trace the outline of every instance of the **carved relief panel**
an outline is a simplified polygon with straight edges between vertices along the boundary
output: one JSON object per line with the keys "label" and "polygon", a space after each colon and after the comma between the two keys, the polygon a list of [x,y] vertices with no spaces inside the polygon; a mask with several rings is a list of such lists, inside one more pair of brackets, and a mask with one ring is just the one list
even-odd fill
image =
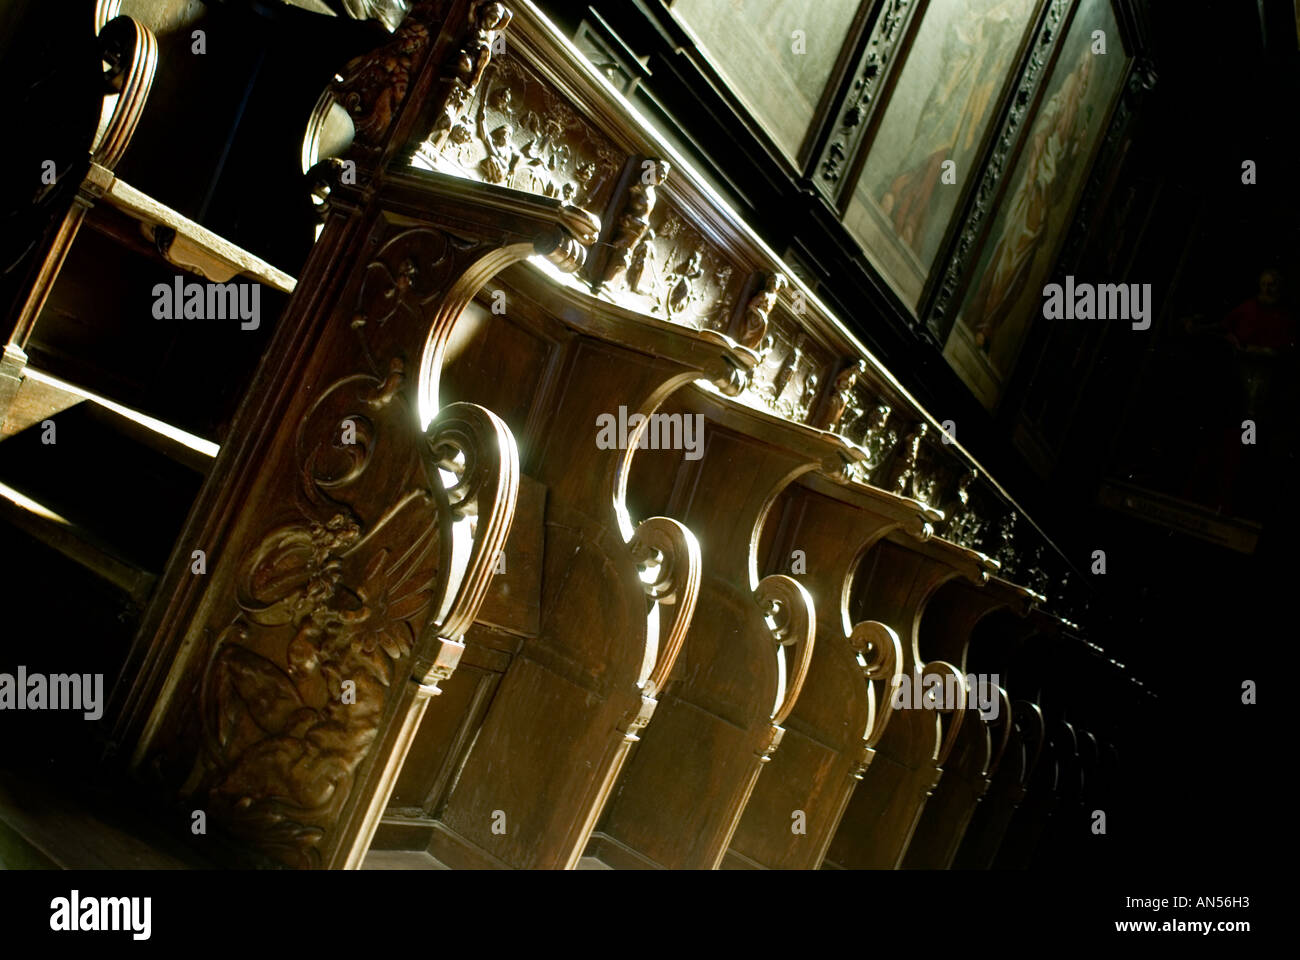
{"label": "carved relief panel", "polygon": [[822,392],[822,381],[835,360],[834,352],[807,333],[802,324],[781,304],[770,316],[765,336],[760,346],[761,359],[754,371],[750,387],[741,398],[760,408],[797,422],[810,422]]}
{"label": "carved relief panel", "polygon": [[[628,192],[629,197],[617,224],[624,227],[630,206],[642,205],[638,213],[650,226],[637,230],[634,236],[617,229],[612,239],[611,265],[602,276],[601,295],[618,304],[661,319],[699,329],[726,332],[748,271],[738,262],[725,255],[669,203],[665,203],[662,181],[650,186],[635,178]],[[671,177],[666,164],[660,162],[655,170],[647,169],[647,178]],[[657,187],[659,203],[645,195]]]}
{"label": "carved relief panel", "polygon": [[472,100],[455,116],[438,119],[448,130],[434,129],[414,153],[411,165],[562,200],[600,215],[610,201],[624,162],[624,155],[522,61],[508,53],[492,59],[482,75]]}

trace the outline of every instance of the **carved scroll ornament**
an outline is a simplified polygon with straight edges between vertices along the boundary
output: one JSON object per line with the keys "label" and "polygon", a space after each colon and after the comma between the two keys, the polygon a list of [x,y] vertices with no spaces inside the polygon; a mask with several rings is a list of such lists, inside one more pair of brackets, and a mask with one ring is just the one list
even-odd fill
{"label": "carved scroll ornament", "polygon": [[854,625],[847,639],[857,656],[868,690],[868,723],[863,739],[866,750],[863,763],[853,772],[854,779],[861,779],[876,746],[883,736],[893,711],[893,692],[898,681],[902,677],[904,661],[901,640],[891,627],[877,621],[861,621]]}
{"label": "carved scroll ornament", "polygon": [[702,568],[700,547],[694,535],[680,522],[668,517],[656,516],[640,521],[627,545],[640,571],[648,603],[649,624],[646,653],[640,682],[641,704],[635,715],[628,718],[622,728],[630,741],[636,741],[636,732],[648,725],[657,704],[657,696],[667,681],[690,627],[699,591]]}
{"label": "carved scroll ornament", "polygon": [[771,716],[772,736],[760,757],[765,763],[779,745],[783,731],[780,726],[789,715],[797,700],[811,660],[816,629],[815,606],[807,590],[792,577],[778,574],[765,577],[754,591],[754,597],[763,611],[769,628],[778,644],[777,657],[784,657],[785,653],[781,648],[788,648],[790,652],[779,675],[784,677],[784,684],[778,691],[778,699]]}
{"label": "carved scroll ornament", "polygon": [[[941,768],[947,761],[954,745],[968,705],[968,693],[965,674],[947,661],[935,660],[925,663],[921,675],[921,688],[935,713],[935,750],[931,758],[937,768]],[[937,698],[937,691],[951,689],[958,691],[955,702]],[[943,726],[943,716],[949,716],[947,730]]]}

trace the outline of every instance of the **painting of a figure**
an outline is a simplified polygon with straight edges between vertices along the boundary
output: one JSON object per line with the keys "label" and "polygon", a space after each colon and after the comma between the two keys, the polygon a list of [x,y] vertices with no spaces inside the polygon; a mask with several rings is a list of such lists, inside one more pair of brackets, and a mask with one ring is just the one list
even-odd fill
{"label": "painting of a figure", "polygon": [[[970,280],[967,293],[944,354],[987,406],[993,406],[1016,360],[1031,318],[1042,309],[1042,291],[1069,223],[1129,64],[1109,0],[1081,0],[1029,130],[1026,134]],[[1106,53],[1094,52],[1100,48],[1097,31],[1104,37]]]}
{"label": "painting of a figure", "polygon": [[1026,33],[1033,21],[1039,0],[936,0],[928,5],[871,145],[844,221],[908,306],[915,308],[942,245],[946,229],[972,176],[981,145],[998,108]]}

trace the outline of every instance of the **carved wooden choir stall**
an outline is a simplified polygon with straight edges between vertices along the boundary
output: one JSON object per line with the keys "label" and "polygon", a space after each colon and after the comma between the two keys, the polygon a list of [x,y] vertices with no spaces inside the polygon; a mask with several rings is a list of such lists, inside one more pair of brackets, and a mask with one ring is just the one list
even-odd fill
{"label": "carved wooden choir stall", "polygon": [[[296,282],[132,193],[111,171],[148,89],[150,38],[137,34],[116,124],[95,151],[81,192],[173,225],[196,251],[177,265],[212,280],[243,274],[291,294],[157,585],[113,700],[114,738],[140,787],[180,809],[206,811],[226,863],[352,869],[368,862],[458,868],[922,868],[1028,866],[1045,836],[1072,850],[1111,760],[1083,713],[1087,646],[1048,589],[1065,562],[1025,515],[854,336],[529,2],[417,1],[385,44],[345,65],[317,108],[306,154],[324,226]],[[6,376],[22,385],[22,347],[85,211],[76,199],[52,237],[9,340]],[[350,127],[347,146],[326,150],[325,125]],[[101,36],[123,43],[131,20],[116,18]]]}

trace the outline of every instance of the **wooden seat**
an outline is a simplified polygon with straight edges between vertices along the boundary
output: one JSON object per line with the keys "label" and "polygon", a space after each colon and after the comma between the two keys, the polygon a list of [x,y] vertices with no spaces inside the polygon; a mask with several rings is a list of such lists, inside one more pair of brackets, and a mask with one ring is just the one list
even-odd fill
{"label": "wooden seat", "polygon": [[703,417],[704,433],[701,459],[686,459],[682,452],[644,452],[633,467],[633,490],[642,470],[653,476],[672,478],[672,493],[664,510],[698,532],[705,570],[696,617],[665,693],[664,705],[634,753],[593,841],[592,854],[615,866],[713,869],[720,863],[757,782],[784,740],[784,722],[800,697],[815,647],[816,616],[810,594],[795,578],[779,573],[758,579],[756,550],[763,526],[778,495],[799,475],[841,463],[849,448],[836,437],[790,426],[772,416],[731,405],[691,387],[679,398],[682,415]]}
{"label": "wooden seat", "polygon": [[895,533],[875,548],[860,572],[853,605],[883,622],[896,623],[903,643],[904,672],[912,684],[947,684],[956,689],[955,701],[936,709],[915,706],[896,710],[859,787],[855,790],[827,852],[825,867],[895,869],[901,864],[928,797],[938,783],[966,715],[965,676],[955,665],[941,660],[923,661],[919,648],[921,624],[928,602],[945,583],[960,576],[972,583],[982,583],[988,576],[988,561],[980,555],[938,539],[910,543]]}
{"label": "wooden seat", "polygon": [[794,569],[817,603],[818,635],[803,692],[786,722],[782,745],[757,783],[723,865],[730,868],[814,869],[820,865],[844,808],[867,767],[890,719],[893,682],[903,668],[903,655],[897,634],[886,623],[863,619],[853,622],[848,593],[856,570],[880,538],[903,526],[920,535],[932,513],[923,504],[854,482],[808,474],[790,488],[768,528],[775,530],[768,551],[767,570]]}

